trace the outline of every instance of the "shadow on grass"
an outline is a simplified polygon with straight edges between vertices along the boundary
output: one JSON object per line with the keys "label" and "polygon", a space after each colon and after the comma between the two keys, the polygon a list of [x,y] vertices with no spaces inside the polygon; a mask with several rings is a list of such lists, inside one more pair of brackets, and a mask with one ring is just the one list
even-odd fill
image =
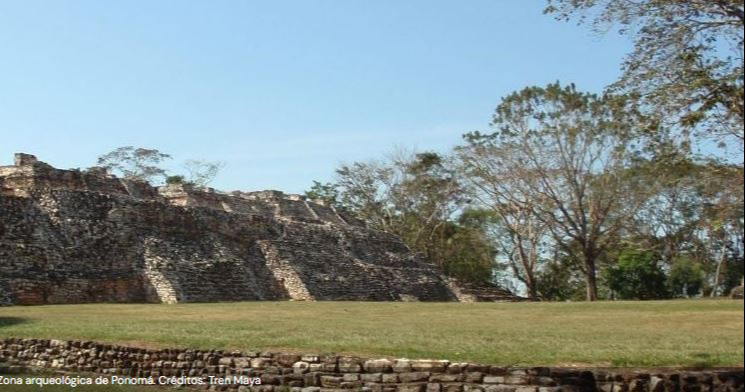
{"label": "shadow on grass", "polygon": [[0,329],[4,328],[2,327],[7,327],[24,323],[29,321],[27,319],[16,317],[0,317]]}

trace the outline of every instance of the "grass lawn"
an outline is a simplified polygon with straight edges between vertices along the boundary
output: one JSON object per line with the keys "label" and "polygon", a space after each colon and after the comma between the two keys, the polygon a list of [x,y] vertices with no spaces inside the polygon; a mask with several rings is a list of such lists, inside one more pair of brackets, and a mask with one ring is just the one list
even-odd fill
{"label": "grass lawn", "polygon": [[428,358],[510,365],[675,366],[742,366],[744,351],[743,301],[719,300],[682,300],[653,302],[540,303],[385,303],[351,302],[259,302],[163,305],[120,305],[114,304],[66,305],[0,308],[0,337],[21,337],[89,340],[151,347],[184,347],[210,349],[269,350],[315,353],[332,352],[365,356]]}

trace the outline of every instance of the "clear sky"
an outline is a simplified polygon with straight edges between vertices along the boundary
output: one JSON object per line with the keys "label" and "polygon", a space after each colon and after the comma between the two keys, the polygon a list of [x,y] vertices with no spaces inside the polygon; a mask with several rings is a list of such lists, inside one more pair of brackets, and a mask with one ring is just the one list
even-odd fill
{"label": "clear sky", "polygon": [[558,80],[597,92],[618,77],[621,59],[630,48],[629,40],[611,34],[601,37],[573,23],[562,23],[542,14],[543,0],[376,0],[166,1],[0,0],[0,164],[11,164],[13,152],[28,152],[59,168],[92,166],[97,156],[124,145],[159,149],[175,157],[170,166],[177,170],[180,162],[192,158],[223,162],[227,165],[213,186],[225,190],[277,189],[299,194],[315,180],[331,180],[338,163],[375,158],[398,146],[443,152],[460,141],[462,133],[486,128],[500,97],[528,85],[541,85]]}

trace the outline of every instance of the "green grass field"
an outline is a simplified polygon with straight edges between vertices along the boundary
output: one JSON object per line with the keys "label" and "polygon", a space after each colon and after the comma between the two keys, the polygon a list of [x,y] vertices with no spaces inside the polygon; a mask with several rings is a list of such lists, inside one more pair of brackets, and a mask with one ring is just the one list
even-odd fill
{"label": "green grass field", "polygon": [[365,356],[445,359],[509,365],[664,366],[742,366],[744,349],[743,302],[724,300],[688,300],[684,301],[569,303],[488,303],[471,304],[449,303],[275,302],[161,305],[119,305],[113,304],[44,306],[0,308],[0,337],[25,337],[90,340],[150,347],[178,347],[249,350],[277,350],[307,353],[325,353],[332,352]]}

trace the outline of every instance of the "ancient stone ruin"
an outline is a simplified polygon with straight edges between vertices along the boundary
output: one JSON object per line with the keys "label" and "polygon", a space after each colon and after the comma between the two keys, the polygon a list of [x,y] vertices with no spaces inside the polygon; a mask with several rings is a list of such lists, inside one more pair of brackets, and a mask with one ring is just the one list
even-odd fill
{"label": "ancient stone ruin", "polygon": [[[374,359],[313,353],[304,355],[285,353],[174,349],[148,349],[91,342],[5,338],[0,340],[0,374],[17,374],[35,370],[65,374],[101,374],[109,376],[133,378],[140,381],[139,385],[168,385],[181,384],[200,390],[249,392],[330,392],[353,391],[376,392],[743,392],[743,369],[649,369],[641,371],[621,368],[611,369],[553,368],[543,367],[509,367],[442,360]],[[250,378],[260,378],[261,384],[250,387],[243,380]]]}
{"label": "ancient stone ruin", "polygon": [[367,229],[363,223],[343,212],[297,195],[287,195],[277,191],[220,193],[212,190],[198,190],[185,185],[172,185],[156,188],[146,183],[118,178],[97,170],[59,170],[26,154],[17,154],[14,166],[0,166],[0,303],[41,304],[102,302],[199,302],[253,300],[353,300],[396,301],[400,300],[449,301],[467,298],[438,269],[420,259],[397,237]]}

